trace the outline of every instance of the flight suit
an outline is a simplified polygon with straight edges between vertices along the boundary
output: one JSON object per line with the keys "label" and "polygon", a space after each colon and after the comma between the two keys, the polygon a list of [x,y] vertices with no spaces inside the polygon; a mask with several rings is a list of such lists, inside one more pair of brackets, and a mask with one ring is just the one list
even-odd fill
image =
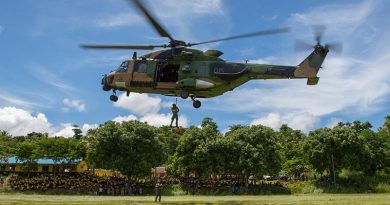
{"label": "flight suit", "polygon": [[178,116],[179,108],[175,105],[177,104],[173,104],[172,109],[171,107],[172,115],[171,122],[170,126],[172,127],[172,124],[175,119],[176,119],[176,127],[178,127]]}

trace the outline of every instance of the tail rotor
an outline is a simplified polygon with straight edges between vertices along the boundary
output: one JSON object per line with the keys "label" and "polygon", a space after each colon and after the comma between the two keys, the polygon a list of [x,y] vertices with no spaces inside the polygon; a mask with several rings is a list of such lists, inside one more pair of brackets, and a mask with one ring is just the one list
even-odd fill
{"label": "tail rotor", "polygon": [[304,41],[300,40],[297,40],[295,43],[295,50],[298,51],[306,51],[314,48],[315,49],[323,49],[330,50],[334,52],[339,54],[341,53],[343,48],[341,42],[335,42],[322,44],[323,35],[324,35],[326,28],[326,26],[322,25],[316,25],[314,26],[313,27],[314,39],[316,43],[315,45],[309,44]]}

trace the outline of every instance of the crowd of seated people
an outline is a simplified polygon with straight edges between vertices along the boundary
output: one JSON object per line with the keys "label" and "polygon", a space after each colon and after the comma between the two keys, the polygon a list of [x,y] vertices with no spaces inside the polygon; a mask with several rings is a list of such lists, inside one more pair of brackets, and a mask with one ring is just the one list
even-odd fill
{"label": "crowd of seated people", "polygon": [[[73,190],[77,190],[96,195],[119,195],[123,196],[140,195],[144,195],[145,194],[144,190],[154,191],[155,179],[151,177],[152,178],[142,180],[134,181],[122,176],[97,176],[91,173],[60,173],[58,174],[13,174],[9,181],[10,186],[13,190],[20,191],[40,191],[42,192],[55,189]],[[169,177],[161,178],[161,182],[166,186],[178,184],[182,187],[195,193],[200,190],[208,190],[216,188],[222,188],[230,191],[234,194],[241,193],[249,193],[256,189],[266,189],[277,186],[283,187],[278,182],[274,183],[250,180],[245,182],[243,178],[229,175],[225,175],[217,178],[212,178],[200,180],[194,177],[177,177],[179,178]]]}
{"label": "crowd of seated people", "polygon": [[118,176],[108,176],[102,177],[87,173],[63,173],[59,174],[40,174],[31,176],[14,174],[10,179],[10,185],[13,190],[22,191],[46,191],[52,189],[80,190],[99,195],[142,195],[142,188],[147,186],[149,187],[155,185],[152,183],[143,181],[141,182],[133,182],[127,178]]}

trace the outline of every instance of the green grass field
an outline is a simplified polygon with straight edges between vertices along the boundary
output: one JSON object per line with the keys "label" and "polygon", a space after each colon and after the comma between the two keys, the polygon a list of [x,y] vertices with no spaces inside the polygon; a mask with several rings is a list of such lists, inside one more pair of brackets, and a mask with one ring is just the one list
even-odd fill
{"label": "green grass field", "polygon": [[[175,196],[163,197],[161,204],[390,204],[390,194],[310,194],[305,195],[282,195],[260,196]],[[17,204],[36,205],[77,205],[81,204],[94,205],[143,204],[155,204],[153,196],[132,197],[108,196],[77,196],[55,195],[37,195],[15,194],[0,194],[0,204],[3,205]]]}

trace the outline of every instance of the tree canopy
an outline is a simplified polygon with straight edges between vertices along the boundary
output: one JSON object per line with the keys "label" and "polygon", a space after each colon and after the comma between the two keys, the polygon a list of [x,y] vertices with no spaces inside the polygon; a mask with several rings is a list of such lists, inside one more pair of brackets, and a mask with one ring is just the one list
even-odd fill
{"label": "tree canopy", "polygon": [[269,175],[277,175],[282,172],[287,174],[291,177],[298,177],[303,173],[312,172],[335,180],[342,170],[352,170],[360,172],[367,176],[380,173],[385,174],[390,174],[390,116],[386,116],[384,123],[377,132],[372,129],[372,125],[368,122],[342,122],[332,128],[319,128],[307,134],[283,124],[278,131],[261,125],[252,126],[240,125],[232,125],[229,131],[222,135],[212,118],[205,118],[199,127],[179,128],[173,129],[167,126],[157,128],[138,121],[130,121],[119,123],[109,121],[87,132],[86,136],[82,137],[78,127],[74,127],[75,136],[71,138],[57,137],[49,137],[47,133],[30,133],[25,136],[11,136],[8,132],[0,131],[0,160],[13,156],[19,161],[23,161],[29,171],[33,169],[38,158],[50,158],[56,162],[69,163],[76,160],[85,159],[89,164],[90,168],[99,168],[115,170],[132,178],[140,178],[149,176],[151,168],[158,166],[166,166],[170,174],[177,176],[193,176],[206,178],[212,175],[219,175],[230,174],[243,177]]}

